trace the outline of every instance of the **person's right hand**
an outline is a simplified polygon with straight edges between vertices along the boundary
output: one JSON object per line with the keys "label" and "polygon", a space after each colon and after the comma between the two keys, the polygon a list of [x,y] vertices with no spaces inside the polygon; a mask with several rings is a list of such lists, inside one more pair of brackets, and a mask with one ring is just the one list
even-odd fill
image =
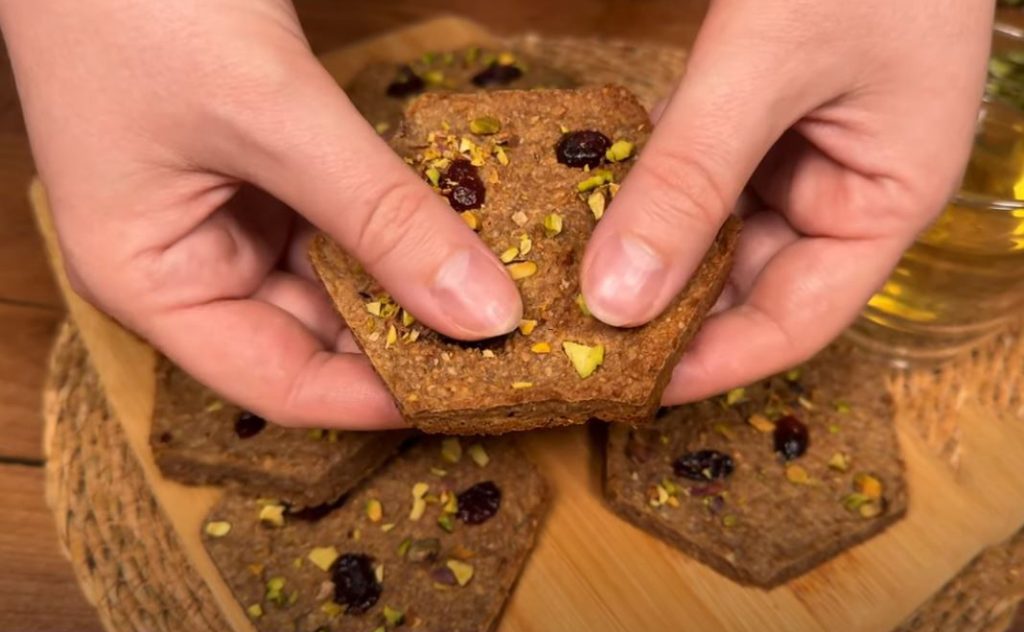
{"label": "person's right hand", "polygon": [[523,309],[517,290],[498,260],[451,209],[408,169],[364,121],[310,52],[290,3],[283,0],[140,0],[128,3],[111,0],[0,0],[0,23],[12,58],[38,169],[48,192],[71,283],[81,294],[148,339],[175,362],[226,397],[277,423],[355,428],[389,427],[402,423],[393,401],[366,359],[355,348],[306,261],[305,248],[313,229],[304,220],[328,233],[365,266],[399,302],[427,326],[455,338],[480,339],[509,332],[518,324]]}

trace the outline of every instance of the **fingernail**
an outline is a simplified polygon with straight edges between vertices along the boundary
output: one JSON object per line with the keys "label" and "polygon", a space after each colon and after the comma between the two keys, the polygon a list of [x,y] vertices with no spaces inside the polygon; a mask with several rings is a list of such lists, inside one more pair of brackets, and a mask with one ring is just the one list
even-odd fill
{"label": "fingernail", "polygon": [[592,260],[583,289],[588,309],[601,321],[616,326],[638,326],[657,314],[649,314],[666,281],[668,270],[663,259],[648,243],[636,236],[628,234],[621,234],[606,241],[592,256]]}
{"label": "fingernail", "polygon": [[444,262],[435,276],[432,293],[441,310],[456,327],[467,337],[480,338],[492,337],[510,332],[518,325],[522,317],[522,302],[514,287],[510,285],[508,273],[483,252],[475,249],[464,249],[455,253]]}

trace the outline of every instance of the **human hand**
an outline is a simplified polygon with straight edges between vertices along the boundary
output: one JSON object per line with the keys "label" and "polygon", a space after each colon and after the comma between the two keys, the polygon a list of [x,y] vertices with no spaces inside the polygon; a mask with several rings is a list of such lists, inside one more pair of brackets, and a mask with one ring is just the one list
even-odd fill
{"label": "human hand", "polygon": [[733,272],[717,308],[677,367],[663,400],[667,404],[699,399],[795,365],[822,348],[852,320],[921,229],[933,219],[960,182],[982,93],[994,4],[982,0],[822,2],[814,0],[718,0],[713,2],[690,58],[686,75],[659,117],[654,135],[591,239],[583,262],[582,286],[588,307],[600,319],[617,326],[637,326],[657,316],[687,282],[724,220],[744,194],[738,212],[746,217]]}
{"label": "human hand", "polygon": [[150,341],[181,366],[226,397],[277,423],[358,428],[400,426],[393,399],[352,341],[308,265],[305,252],[314,225],[331,235],[369,270],[398,301],[425,324],[452,337],[476,340],[512,331],[522,316],[520,295],[499,261],[451,209],[412,173],[363,120],[310,52],[290,3],[283,0],[197,0],[118,2],[111,0],[31,2],[0,0],[0,23],[12,58],[39,173],[47,188],[70,279],[77,291]]}

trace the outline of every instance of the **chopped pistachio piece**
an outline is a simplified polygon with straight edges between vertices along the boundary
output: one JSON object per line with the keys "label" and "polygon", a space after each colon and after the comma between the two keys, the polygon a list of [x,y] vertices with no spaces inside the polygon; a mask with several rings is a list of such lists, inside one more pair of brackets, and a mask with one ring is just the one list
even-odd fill
{"label": "chopped pistachio piece", "polygon": [[382,503],[377,499],[369,499],[366,504],[366,512],[368,519],[372,522],[379,522],[383,516],[383,510]]}
{"label": "chopped pistachio piece", "polygon": [[396,525],[395,523],[386,523],[381,525],[381,531],[385,533],[387,533],[394,529]]}
{"label": "chopped pistachio piece", "polygon": [[735,526],[739,520],[735,515],[729,514],[722,517],[722,523],[724,527],[730,528]]}
{"label": "chopped pistachio piece", "polygon": [[499,255],[499,258],[502,262],[507,264],[510,263],[518,257],[520,252],[518,248],[514,247],[509,247]]}
{"label": "chopped pistachio piece", "polygon": [[835,452],[830,458],[828,462],[828,467],[836,471],[845,472],[849,469],[851,459],[849,455],[841,452]]}
{"label": "chopped pistachio piece", "polygon": [[284,605],[286,598],[283,591],[286,581],[284,577],[277,576],[267,580],[266,587],[265,599],[270,602],[275,603],[278,605]]}
{"label": "chopped pistachio piece", "polygon": [[380,121],[374,125],[375,131],[379,134],[383,135],[385,133],[389,130],[391,126],[389,122],[385,121]]}
{"label": "chopped pistachio piece", "polygon": [[224,402],[220,400],[214,400],[206,406],[205,410],[210,413],[215,412],[221,410],[224,406]]}
{"label": "chopped pistachio piece", "polygon": [[531,261],[524,261],[507,265],[506,267],[510,275],[513,280],[518,280],[530,277],[537,273],[538,269],[537,264]]}
{"label": "chopped pistachio piece", "polygon": [[440,527],[444,530],[449,533],[453,532],[455,524],[453,515],[449,513],[443,513],[438,517],[437,522]]}
{"label": "chopped pistachio piece", "polygon": [[584,316],[588,317],[593,316],[586,304],[584,296],[580,293],[575,296],[575,302]]}
{"label": "chopped pistachio piece", "polygon": [[534,330],[538,324],[536,320],[523,319],[525,320],[521,320],[518,328],[520,332],[524,335],[530,335]]}
{"label": "chopped pistachio piece", "polygon": [[620,139],[615,141],[606,152],[606,158],[611,162],[620,162],[632,157],[635,146],[634,143],[624,139]]}
{"label": "chopped pistachio piece", "polygon": [[613,181],[613,174],[607,170],[598,169],[592,172],[592,175],[588,178],[580,182],[577,186],[578,191],[582,193],[590,191],[596,188]]}
{"label": "chopped pistachio piece", "polygon": [[248,606],[246,610],[249,617],[253,619],[260,619],[263,615],[263,611],[262,607],[259,603],[255,603]]}
{"label": "chopped pistachio piece", "polygon": [[410,509],[409,519],[413,521],[417,521],[421,519],[426,509],[426,501],[422,498],[414,498],[411,510]]}
{"label": "chopped pistachio piece", "polygon": [[439,186],[440,178],[440,173],[438,169],[433,167],[429,167],[425,172],[425,175],[430,183],[434,186]]}
{"label": "chopped pistachio piece", "polygon": [[498,65],[509,66],[517,64],[517,59],[515,55],[511,52],[506,51],[499,54],[497,59]]}
{"label": "chopped pistachio piece", "polygon": [[865,504],[871,503],[871,499],[863,494],[854,492],[843,498],[842,502],[845,508],[849,511],[858,511]]}
{"label": "chopped pistachio piece", "polygon": [[231,530],[232,526],[230,522],[224,521],[214,521],[206,523],[203,531],[210,537],[218,538],[226,536]]}
{"label": "chopped pistachio piece", "polygon": [[411,547],[412,543],[412,539],[407,537],[400,543],[397,549],[397,552],[400,557],[405,557],[409,551]]}
{"label": "chopped pistachio piece", "polygon": [[404,612],[386,605],[383,608],[383,615],[385,620],[385,624],[389,627],[395,627],[401,624],[404,620]]}
{"label": "chopped pistachio piece", "polygon": [[876,517],[881,514],[882,508],[880,504],[875,502],[870,502],[861,505],[858,510],[861,517],[868,519]]}
{"label": "chopped pistachio piece", "polygon": [[322,429],[311,429],[307,431],[307,436],[310,440],[317,441],[322,440],[326,432]]}
{"label": "chopped pistachio piece", "polygon": [[429,490],[429,484],[422,482],[418,482],[413,485],[412,490],[412,494],[414,498],[422,498],[426,495]]}
{"label": "chopped pistachio piece", "polygon": [[506,151],[500,146],[495,146],[493,150],[496,157],[500,165],[504,166],[508,166],[510,164],[510,160]]}
{"label": "chopped pistachio piece", "polygon": [[474,134],[479,135],[492,135],[501,131],[502,127],[501,121],[495,117],[491,116],[483,116],[472,120],[469,124],[470,131]]}
{"label": "chopped pistachio piece", "polygon": [[402,313],[402,325],[408,327],[415,323],[415,317],[411,315],[408,311],[403,308],[401,313]]}
{"label": "chopped pistachio piece", "polygon": [[280,527],[284,526],[284,515],[285,507],[282,505],[264,505],[259,512],[259,521],[264,524],[275,527]]}
{"label": "chopped pistachio piece", "polygon": [[600,220],[603,216],[606,208],[607,201],[604,192],[598,189],[589,194],[587,200],[587,204],[596,220]]}
{"label": "chopped pistachio piece", "polygon": [[449,559],[446,564],[447,568],[452,571],[459,586],[466,586],[472,578],[474,573],[474,567],[468,563],[453,559]]}
{"label": "chopped pistachio piece", "polygon": [[333,601],[326,601],[321,606],[321,611],[329,617],[334,618],[340,616],[344,611],[344,607],[341,605]]}
{"label": "chopped pistachio piece", "polygon": [[794,464],[786,465],[785,474],[788,481],[795,484],[808,484],[811,482],[811,478],[807,471],[802,466]]}
{"label": "chopped pistachio piece", "polygon": [[520,237],[519,253],[522,257],[528,254],[532,249],[532,240],[525,234]]}
{"label": "chopped pistachio piece", "polygon": [[432,86],[437,86],[443,84],[445,80],[445,76],[443,72],[439,70],[429,70],[423,74],[423,78],[426,82],[428,84]]}
{"label": "chopped pistachio piece", "polygon": [[467,449],[467,453],[476,465],[480,467],[486,467],[488,464],[490,459],[483,445],[481,444],[472,444]]}
{"label": "chopped pistachio piece", "polygon": [[774,431],[775,427],[775,423],[770,420],[764,415],[760,413],[755,413],[748,418],[748,423],[758,431],[764,433],[770,433]]}
{"label": "chopped pistachio piece", "polygon": [[331,566],[339,556],[338,552],[335,547],[331,546],[325,547],[314,547],[307,555],[307,559],[315,565],[316,567],[325,572],[329,570]]}
{"label": "chopped pistachio piece", "polygon": [[855,476],[853,481],[854,489],[859,493],[872,500],[879,500],[882,496],[882,483],[875,477],[866,473],[860,473]]}
{"label": "chopped pistachio piece", "polygon": [[565,341],[562,345],[563,349],[579,376],[584,379],[592,375],[597,368],[603,363],[605,352],[604,346],[600,344],[592,346],[585,345],[575,342]]}
{"label": "chopped pistachio piece", "polygon": [[365,307],[368,313],[375,316],[380,317],[382,313],[382,303],[379,301],[372,301],[365,304]]}
{"label": "chopped pistachio piece", "polygon": [[834,402],[835,411],[841,414],[846,414],[851,412],[852,408],[850,404],[847,401],[839,399]]}
{"label": "chopped pistachio piece", "polygon": [[392,347],[397,341],[397,331],[394,325],[389,325],[386,337],[386,342],[385,347],[388,348]]}
{"label": "chopped pistachio piece", "polygon": [[550,238],[558,235],[563,230],[563,217],[557,213],[552,213],[545,216],[543,223],[543,227],[546,236]]}
{"label": "chopped pistachio piece", "polygon": [[474,231],[479,231],[481,227],[481,223],[479,215],[475,211],[466,211],[460,214],[461,217],[467,225]]}
{"label": "chopped pistachio piece", "polygon": [[512,383],[512,389],[516,390],[520,390],[532,388],[534,383],[526,381],[518,381]]}
{"label": "chopped pistachio piece", "polygon": [[745,399],[745,388],[741,387],[732,389],[726,393],[725,402],[727,406],[731,406],[737,404]]}
{"label": "chopped pistachio piece", "polygon": [[802,369],[799,367],[788,370],[785,374],[785,378],[787,381],[794,382],[798,381],[802,375]]}
{"label": "chopped pistachio piece", "polygon": [[430,472],[434,475],[439,477],[443,477],[447,475],[447,471],[441,468],[431,467]]}
{"label": "chopped pistachio piece", "polygon": [[409,561],[416,563],[435,560],[441,549],[440,541],[436,538],[424,538],[426,539],[408,540],[404,554],[400,550],[400,554],[405,555]]}
{"label": "chopped pistachio piece", "polygon": [[458,437],[449,437],[443,439],[441,443],[441,453],[442,459],[450,463],[458,463],[461,459],[463,450],[462,449],[461,443]]}
{"label": "chopped pistachio piece", "polygon": [[551,352],[551,346],[546,342],[540,342],[531,346],[531,352],[538,354],[546,354]]}

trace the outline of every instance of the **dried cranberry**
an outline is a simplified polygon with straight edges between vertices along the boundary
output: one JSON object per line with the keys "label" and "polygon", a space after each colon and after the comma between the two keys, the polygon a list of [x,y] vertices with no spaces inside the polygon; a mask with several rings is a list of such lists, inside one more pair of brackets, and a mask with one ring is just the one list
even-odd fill
{"label": "dried cranberry", "polygon": [[809,434],[807,426],[792,416],[785,416],[775,421],[775,428],[773,433],[774,449],[787,461],[800,457],[805,453],[809,445]]}
{"label": "dried cranberry", "polygon": [[244,439],[251,438],[259,433],[266,427],[266,421],[262,418],[249,412],[242,412],[235,421],[234,427],[235,433],[239,439]]}
{"label": "dried cranberry", "polygon": [[331,567],[331,579],[335,587],[335,603],[347,606],[346,614],[363,614],[377,602],[380,596],[382,588],[377,579],[374,567],[374,559],[364,554],[356,554],[348,553],[337,558]]}
{"label": "dried cranberry", "polygon": [[502,64],[494,62],[474,76],[471,81],[475,86],[482,87],[501,85],[506,85],[522,77],[523,72],[520,68],[513,64]]}
{"label": "dried cranberry", "polygon": [[588,167],[593,168],[601,164],[607,151],[611,145],[610,139],[600,132],[588,130],[569,132],[563,135],[555,147],[558,162],[570,167],[579,168]]}
{"label": "dried cranberry", "polygon": [[395,78],[387,87],[386,92],[387,96],[395,98],[403,98],[417,94],[423,91],[425,87],[425,83],[423,79],[413,71],[410,67],[406,65],[398,68]]}
{"label": "dried cranberry", "polygon": [[485,200],[485,187],[476,167],[469,161],[462,158],[451,163],[444,175],[448,189],[446,195],[453,209],[460,212],[481,207]]}
{"label": "dried cranberry", "polygon": [[731,475],[735,468],[732,458],[727,454],[714,450],[699,450],[682,455],[673,461],[672,465],[675,475],[695,481],[721,480]]}
{"label": "dried cranberry", "polygon": [[485,481],[471,486],[457,495],[457,517],[467,524],[480,524],[487,521],[495,515],[500,507],[501,497],[501,490],[492,481]]}

